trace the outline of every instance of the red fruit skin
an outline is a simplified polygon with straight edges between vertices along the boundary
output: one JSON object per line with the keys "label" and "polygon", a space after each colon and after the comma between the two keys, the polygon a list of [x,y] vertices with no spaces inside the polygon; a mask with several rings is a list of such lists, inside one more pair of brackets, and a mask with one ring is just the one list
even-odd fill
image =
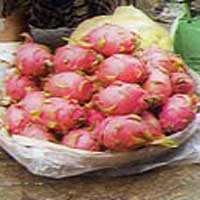
{"label": "red fruit skin", "polygon": [[97,106],[97,108],[101,110],[104,114],[109,115],[120,115],[134,113],[140,113],[144,110],[147,109],[147,105],[144,100],[146,93],[139,85],[135,84],[131,84],[120,82],[116,82],[116,83],[104,89],[94,96],[93,97],[93,104]]}
{"label": "red fruit skin", "polygon": [[96,141],[92,135],[92,134],[87,131],[82,129],[77,129],[79,130],[74,130],[70,132],[66,135],[64,136],[62,140],[62,144],[71,148],[83,150],[94,151],[99,151],[100,149],[98,142]]}
{"label": "red fruit skin", "polygon": [[74,99],[80,101],[86,101],[90,99],[93,93],[93,86],[91,82],[84,77],[80,75],[73,72],[64,72],[62,73],[61,73],[51,76],[46,83],[44,88],[46,92],[49,92],[52,96],[61,97],[65,97],[69,99]]}
{"label": "red fruit skin", "polygon": [[94,49],[100,53],[106,56],[111,56],[114,54],[121,53],[125,53],[129,54],[134,52],[137,46],[138,36],[121,27],[117,25],[109,24],[105,24],[89,32],[82,40],[83,41],[87,43]]}
{"label": "red fruit skin", "polygon": [[56,73],[71,71],[84,70],[82,71],[89,72],[94,71],[96,67],[100,62],[103,58],[93,50],[89,49],[87,49],[77,46],[71,45],[67,45],[57,49],[54,58],[54,68]]}
{"label": "red fruit skin", "polygon": [[19,106],[14,104],[7,109],[6,120],[6,124],[9,132],[10,130],[11,134],[20,134],[21,132],[29,122],[29,117],[28,113]]}
{"label": "red fruit skin", "polygon": [[144,64],[136,58],[130,55],[116,54],[112,56],[103,61],[99,67],[96,74],[98,79],[105,84],[111,84],[115,81],[117,80],[129,83],[140,83],[144,81],[147,77],[147,70]]}
{"label": "red fruit skin", "polygon": [[16,55],[16,66],[20,71],[23,75],[28,76],[37,76],[42,75],[46,73],[46,68],[47,68],[49,63],[51,62],[52,64],[52,55],[50,54],[48,49],[44,46],[31,42],[26,42],[18,48]]}
{"label": "red fruit skin", "polygon": [[117,152],[130,150],[133,149],[146,145],[148,142],[161,137],[155,137],[150,131],[149,127],[145,121],[140,117],[136,115],[128,115],[124,116],[115,116],[106,118],[96,129],[94,132],[94,134],[97,138],[100,144],[104,146],[108,149],[112,151],[117,151]]}
{"label": "red fruit skin", "polygon": [[87,112],[87,118],[86,116],[87,120],[86,123],[88,127],[92,128],[93,129],[102,122],[105,118],[105,116],[103,115],[104,114],[94,109],[88,109]]}
{"label": "red fruit skin", "polygon": [[181,58],[176,55],[161,49],[153,47],[150,48],[145,50],[144,50],[141,57],[143,58],[143,59],[149,66],[154,67],[161,67],[165,69],[170,73],[179,72],[185,72],[187,71],[186,66]]}
{"label": "red fruit skin", "polygon": [[184,73],[172,73],[171,75],[171,79],[173,91],[174,94],[178,93],[185,94],[191,94],[195,92],[195,86],[193,81],[191,77],[188,75]]}
{"label": "red fruit skin", "polygon": [[169,75],[164,69],[160,68],[155,68],[150,74],[147,80],[143,85],[144,90],[148,92],[148,94],[145,98],[149,105],[153,107],[161,106],[161,105],[165,104],[168,98],[172,93],[172,88],[171,81]]}
{"label": "red fruit skin", "polygon": [[7,79],[5,83],[6,91],[7,95],[11,97],[12,100],[17,101],[21,100],[28,92],[32,91],[37,89],[35,84],[34,81],[33,81],[27,77],[14,74],[11,74]]}
{"label": "red fruit skin", "polygon": [[45,94],[44,92],[40,91],[36,91],[28,93],[20,103],[21,106],[29,113],[31,120],[31,121],[35,122],[39,122],[40,121],[39,116],[41,112],[43,105],[46,99]]}
{"label": "red fruit skin", "polygon": [[160,120],[163,130],[167,133],[171,133],[183,130],[184,129],[189,125],[195,117],[195,111],[196,105],[193,105],[193,101],[192,100],[188,95],[181,94],[177,94],[168,99],[167,103],[164,106],[160,114]]}
{"label": "red fruit skin", "polygon": [[60,98],[53,97],[46,100],[43,106],[39,117],[40,117],[41,122],[45,127],[56,130],[61,131],[63,131],[63,134],[68,130],[72,128],[77,127],[84,121],[86,117],[85,110],[75,102],[71,102],[67,100]]}
{"label": "red fruit skin", "polygon": [[20,133],[21,137],[22,136],[28,137],[41,140],[45,141],[49,141],[53,142],[57,141],[56,140],[52,133],[47,132],[46,128],[43,127],[43,126],[36,124],[30,124],[26,126]]}
{"label": "red fruit skin", "polygon": [[146,111],[142,113],[142,117],[143,119],[147,124],[149,128],[152,135],[158,137],[162,135],[163,133],[163,131],[161,125],[159,121],[151,112]]}

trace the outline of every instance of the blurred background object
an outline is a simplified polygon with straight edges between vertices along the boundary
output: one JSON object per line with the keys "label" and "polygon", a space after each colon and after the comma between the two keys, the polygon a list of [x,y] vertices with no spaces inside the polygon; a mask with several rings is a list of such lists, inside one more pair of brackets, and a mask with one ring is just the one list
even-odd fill
{"label": "blurred background object", "polygon": [[0,42],[16,41],[20,39],[20,33],[21,33],[26,30],[27,30],[27,22],[26,20],[29,12],[28,11],[30,6],[30,2],[26,0],[0,0]]}
{"label": "blurred background object", "polygon": [[[179,16],[182,11],[181,7],[180,0],[108,0],[0,0],[0,15],[7,18],[6,23],[1,17],[0,24],[0,29],[4,23],[4,30],[10,30],[10,26],[17,26],[16,30],[11,31],[14,32],[7,38],[17,39],[16,34],[20,33],[23,29],[30,31],[33,36],[37,42],[42,42],[48,45],[52,45],[52,41],[59,46],[66,43],[60,39],[63,36],[69,36],[80,23],[86,19],[99,15],[105,15],[112,14],[118,6],[127,5],[133,5],[141,9],[152,18],[157,21],[171,24],[174,19]],[[194,3],[195,8],[199,9],[200,0],[196,0]],[[4,38],[7,31],[5,33],[1,34],[0,39]],[[56,45],[52,46],[55,47]]]}

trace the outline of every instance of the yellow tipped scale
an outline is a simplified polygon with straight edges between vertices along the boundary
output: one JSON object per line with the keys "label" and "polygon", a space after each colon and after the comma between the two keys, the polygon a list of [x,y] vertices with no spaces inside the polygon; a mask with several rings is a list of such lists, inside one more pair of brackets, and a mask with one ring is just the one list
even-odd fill
{"label": "yellow tipped scale", "polygon": [[44,66],[48,68],[52,68],[54,66],[52,61],[51,60],[47,60],[44,62]]}
{"label": "yellow tipped scale", "polygon": [[106,108],[100,108],[105,114],[109,114],[113,112],[117,107],[118,106],[114,105]]}
{"label": "yellow tipped scale", "polygon": [[68,64],[69,62],[69,60],[65,58],[63,62],[65,63],[63,64]]}
{"label": "yellow tipped scale", "polygon": [[89,81],[86,80],[82,81],[80,85],[78,87],[78,92],[82,92],[82,91],[84,87],[88,82]]}
{"label": "yellow tipped scale", "polygon": [[131,119],[135,121],[141,122],[142,120],[143,119],[139,116],[135,114],[131,114],[130,116],[129,114],[129,119]]}
{"label": "yellow tipped scale", "polygon": [[56,128],[57,124],[56,122],[49,122],[48,125],[48,127],[52,129]]}
{"label": "yellow tipped scale", "polygon": [[102,62],[104,58],[102,55],[98,54],[97,53],[95,61],[92,63],[92,67],[96,66]]}
{"label": "yellow tipped scale", "polygon": [[67,87],[66,83],[64,84],[63,84],[56,82],[56,86],[62,89],[66,89]]}
{"label": "yellow tipped scale", "polygon": [[151,142],[150,145],[156,145],[165,147],[170,148],[177,148],[179,146],[174,140],[170,139],[165,136],[164,135],[161,139],[157,139]]}
{"label": "yellow tipped scale", "polygon": [[33,43],[33,39],[29,33],[25,32],[24,32],[19,35],[24,38],[25,38],[25,42],[28,43]]}
{"label": "yellow tipped scale", "polygon": [[63,37],[62,39],[65,41],[69,42],[69,44],[79,45],[81,47],[87,48],[91,48],[92,46],[93,45],[88,42],[82,40],[78,40],[74,38],[70,37],[72,38]]}
{"label": "yellow tipped scale", "polygon": [[105,37],[100,38],[97,42],[97,46],[101,49],[104,48],[104,47],[106,43],[106,41]]}
{"label": "yellow tipped scale", "polygon": [[[44,96],[46,97],[50,97],[52,95],[50,93],[46,92],[44,92]],[[45,101],[46,101],[46,100],[45,99]]]}
{"label": "yellow tipped scale", "polygon": [[134,140],[134,144],[137,146],[142,146],[146,144],[146,140],[142,138],[139,138],[135,137]]}
{"label": "yellow tipped scale", "polygon": [[105,77],[108,81],[112,81],[115,80],[116,76],[112,75],[108,75]]}
{"label": "yellow tipped scale", "polygon": [[36,111],[32,111],[30,112],[31,116],[35,117],[39,117],[41,113],[41,111],[35,110]]}
{"label": "yellow tipped scale", "polygon": [[87,103],[83,106],[87,109],[91,109],[93,107],[93,103],[91,102]]}

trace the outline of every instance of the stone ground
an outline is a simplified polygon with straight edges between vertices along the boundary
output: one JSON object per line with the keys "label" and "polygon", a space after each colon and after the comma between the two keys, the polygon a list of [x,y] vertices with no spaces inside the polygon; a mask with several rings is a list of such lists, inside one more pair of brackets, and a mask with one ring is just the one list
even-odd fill
{"label": "stone ground", "polygon": [[1,150],[0,151],[0,200],[200,200],[200,165],[196,165],[166,168],[161,168],[144,174],[139,176],[134,176],[119,178],[98,178],[78,177],[59,180],[55,180],[43,178],[32,175]]}

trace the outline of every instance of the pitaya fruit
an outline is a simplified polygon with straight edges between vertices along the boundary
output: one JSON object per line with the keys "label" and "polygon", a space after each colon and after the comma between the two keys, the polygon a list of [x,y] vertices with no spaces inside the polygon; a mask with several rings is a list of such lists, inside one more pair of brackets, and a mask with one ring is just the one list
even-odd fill
{"label": "pitaya fruit", "polygon": [[46,83],[44,89],[45,87],[45,91],[50,93],[52,95],[58,97],[64,97],[70,99],[75,99],[79,101],[86,101],[90,99],[92,95],[93,91],[93,86],[91,82],[86,78],[76,73],[72,72],[64,72],[62,73],[56,74],[50,77]]}
{"label": "pitaya fruit", "polygon": [[116,83],[104,89],[95,95],[93,97],[93,104],[104,113],[108,115],[120,115],[134,113],[139,113],[146,109],[147,105],[144,100],[146,93],[139,85],[120,82],[116,82]]}
{"label": "pitaya fruit", "polygon": [[51,129],[62,131],[64,133],[69,129],[76,127],[78,127],[84,123],[85,122],[86,114],[84,109],[76,103],[75,102],[71,102],[61,98],[54,97],[46,99],[39,116],[42,124],[46,127],[50,128]]}
{"label": "pitaya fruit", "polygon": [[99,67],[96,74],[98,79],[105,84],[110,84],[117,80],[129,83],[140,83],[144,81],[147,77],[148,73],[146,68],[144,64],[136,58],[130,55],[117,54],[108,58],[102,62],[102,63]]}
{"label": "pitaya fruit", "polygon": [[6,91],[7,95],[11,97],[12,100],[17,101],[21,100],[27,93],[31,91],[36,90],[36,86],[34,82],[30,79],[28,77],[15,74],[11,74],[7,79],[5,83]]}
{"label": "pitaya fruit", "polygon": [[105,116],[103,115],[104,114],[94,109],[89,109],[85,111],[87,112],[86,122],[86,125],[92,129],[93,129],[102,122],[105,118]]}
{"label": "pitaya fruit", "polygon": [[39,117],[44,103],[46,99],[45,93],[41,91],[36,91],[28,93],[20,103],[20,104],[30,115],[31,120],[34,122],[39,122]]}
{"label": "pitaya fruit", "polygon": [[143,146],[144,146],[153,141],[157,139],[159,139],[163,138],[163,135],[158,133],[154,135],[154,134],[151,133],[151,130],[147,124],[142,118],[137,115],[131,115],[123,116],[119,116],[109,117],[102,122],[96,129],[93,134],[98,138],[99,143],[107,148],[112,151],[124,151],[129,150]]}
{"label": "pitaya fruit", "polygon": [[93,72],[96,68],[99,63],[103,60],[103,57],[95,52],[94,50],[88,49],[73,45],[67,45],[57,49],[54,58],[54,68],[56,73],[58,73],[70,71],[75,71],[82,70],[86,72]]}
{"label": "pitaya fruit", "polygon": [[164,106],[161,113],[160,114],[160,120],[162,127],[166,133],[171,133],[175,132],[180,131],[186,128],[193,119],[194,119],[195,115],[195,111],[196,106],[193,101],[192,98],[187,95],[183,94],[177,94],[168,99],[167,103]]}
{"label": "pitaya fruit", "polygon": [[166,102],[168,98],[172,93],[172,88],[171,81],[169,75],[164,68],[155,68],[151,73],[149,76],[149,77],[145,83],[143,85],[144,91],[145,89],[148,93],[149,94],[145,97],[146,103],[147,101],[150,106],[151,107],[157,107],[162,105]]}
{"label": "pitaya fruit", "polygon": [[105,24],[91,31],[84,37],[82,39],[83,47],[84,45],[94,49],[100,53],[106,56],[110,56],[114,54],[121,53],[125,53],[129,54],[134,52],[138,45],[138,41],[139,37],[135,34],[129,31],[118,25],[109,24]]}
{"label": "pitaya fruit", "polygon": [[8,108],[6,116],[6,123],[8,131],[12,132],[10,133],[13,134],[20,134],[21,132],[29,122],[29,117],[28,113],[24,110],[18,105],[13,104]]}
{"label": "pitaya fruit", "polygon": [[159,121],[151,112],[146,111],[142,113],[142,118],[147,124],[149,128],[151,135],[150,133],[150,137],[155,136],[159,136],[163,134],[163,129],[162,131],[161,125]]}
{"label": "pitaya fruit", "polygon": [[95,139],[92,134],[87,131],[82,129],[77,129],[79,130],[74,130],[70,132],[66,135],[64,136],[62,140],[62,144],[67,146],[71,148],[84,150],[93,151],[99,151],[100,149],[98,142]]}
{"label": "pitaya fruit", "polygon": [[170,73],[177,72],[182,72],[187,71],[186,66],[181,58],[174,54],[170,52],[168,52],[164,50],[153,47],[146,49],[142,52],[141,58],[151,67],[161,67],[165,69]]}
{"label": "pitaya fruit", "polygon": [[23,45],[20,46],[17,51],[16,56],[16,66],[23,75],[30,76],[37,76],[45,74],[46,72],[47,67],[53,66],[52,65],[52,56],[49,51],[45,46],[34,43],[32,39],[29,37],[28,37]]}
{"label": "pitaya fruit", "polygon": [[178,93],[187,94],[191,94],[195,92],[195,88],[194,83],[191,77],[188,75],[184,73],[172,73],[171,76],[172,85],[173,91],[175,94]]}
{"label": "pitaya fruit", "polygon": [[46,128],[40,125],[36,124],[28,124],[20,133],[21,136],[29,137],[32,138],[46,141],[55,142],[56,140],[52,133],[48,132]]}

